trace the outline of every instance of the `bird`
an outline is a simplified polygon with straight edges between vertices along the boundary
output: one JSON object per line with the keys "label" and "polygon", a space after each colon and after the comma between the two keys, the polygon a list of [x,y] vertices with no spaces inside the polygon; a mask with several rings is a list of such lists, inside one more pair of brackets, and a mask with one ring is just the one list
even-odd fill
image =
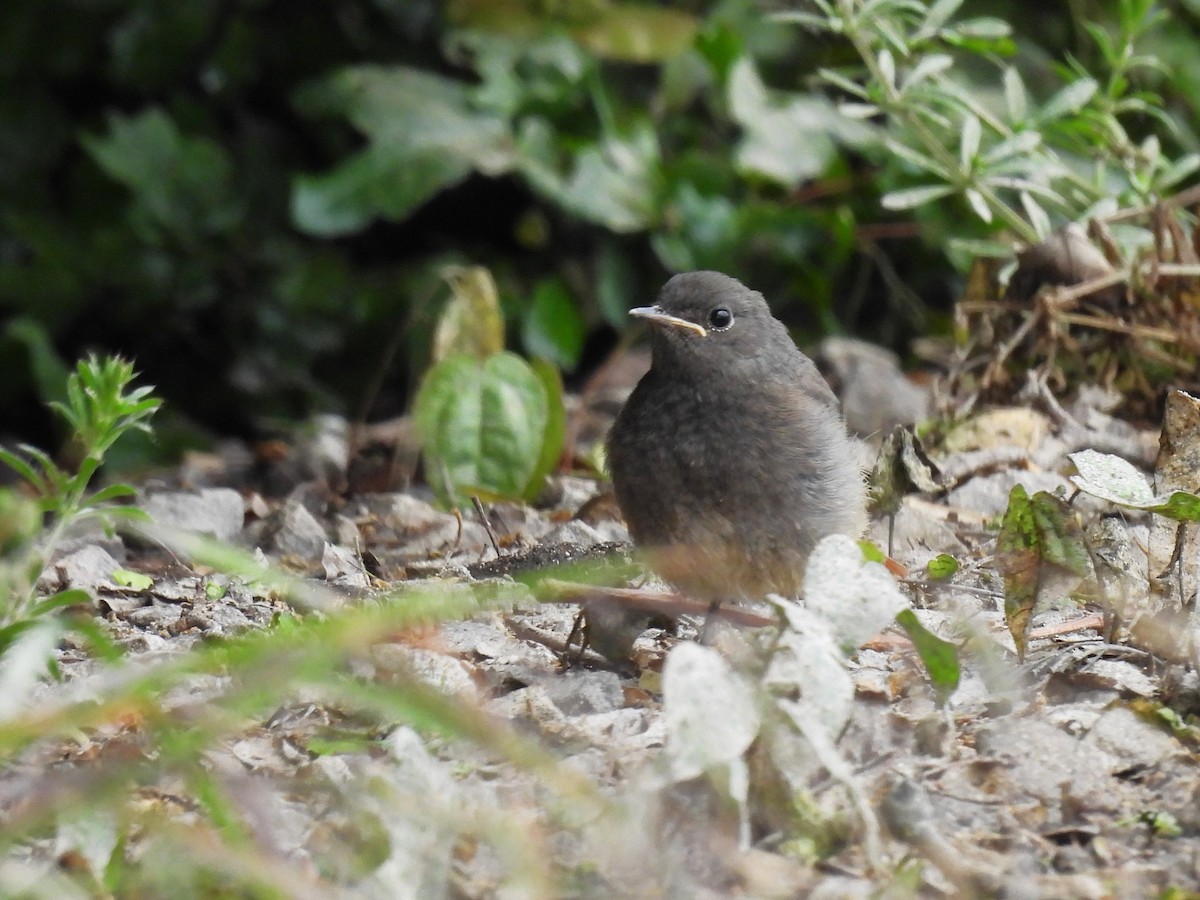
{"label": "bird", "polygon": [[866,526],[865,482],[857,443],[847,432],[837,398],[812,361],[797,348],[783,323],[773,316],[764,296],[721,272],[696,271],[674,275],[663,287],[654,305],[628,311],[651,325],[651,365],[621,409],[607,439],[606,454],[616,499],[636,547],[664,580],[696,599],[707,599],[711,615],[723,601],[760,599],[770,592],[795,597],[801,592],[805,563],[819,540],[833,532],[860,537]]}

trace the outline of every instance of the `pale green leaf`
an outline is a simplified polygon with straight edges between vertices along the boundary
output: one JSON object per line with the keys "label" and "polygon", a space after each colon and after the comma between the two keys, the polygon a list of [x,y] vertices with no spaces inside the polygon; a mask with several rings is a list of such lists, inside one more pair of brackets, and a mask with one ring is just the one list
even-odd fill
{"label": "pale green leaf", "polygon": [[873,104],[853,103],[840,103],[837,108],[840,114],[849,118],[858,120],[871,118],[880,115],[881,111],[879,107]]}
{"label": "pale green leaf", "polygon": [[967,188],[963,193],[972,209],[980,219],[986,223],[990,223],[993,218],[993,213],[982,194],[978,191],[972,188]]}
{"label": "pale green leaf", "polygon": [[512,168],[513,155],[506,121],[500,116],[474,108],[468,84],[426,72],[400,66],[367,65],[345,68],[301,91],[297,103],[307,113],[343,115],[368,138],[367,146],[327,173],[300,175],[294,182],[291,202],[293,219],[302,230],[322,236],[336,236],[358,231],[379,216],[399,222],[440,191],[464,179],[472,170],[497,175]]}
{"label": "pale green leaf", "polygon": [[1165,172],[1160,176],[1157,182],[1159,190],[1164,191],[1175,187],[1200,169],[1200,154],[1193,153],[1182,156],[1169,166]]}
{"label": "pale green leaf", "polygon": [[833,70],[824,68],[818,70],[818,75],[839,89],[864,100],[869,100],[870,96],[867,90],[860,84],[848,78]]}
{"label": "pale green leaf", "polygon": [[954,29],[961,37],[989,40],[997,40],[1009,37],[1012,32],[1011,26],[1002,19],[991,17],[981,17],[956,23]]}
{"label": "pale green leaf", "polygon": [[932,173],[949,182],[953,180],[956,173],[949,172],[939,163],[921,152],[893,139],[888,138],[884,142],[887,150],[916,167]]}
{"label": "pale green leaf", "polygon": [[990,165],[1017,156],[1023,156],[1030,153],[1041,145],[1042,137],[1038,131],[1021,131],[998,143],[985,152],[982,158],[985,163]]}
{"label": "pale green leaf", "polygon": [[887,49],[883,49],[878,53],[877,63],[883,81],[889,86],[895,86],[896,80],[896,73],[895,60],[891,51]]}
{"label": "pale green leaf", "polygon": [[1019,195],[1022,206],[1030,223],[1040,239],[1048,236],[1052,230],[1051,222],[1046,212],[1030,195],[1027,191],[1021,191]]}
{"label": "pale green leaf", "polygon": [[1006,104],[1010,120],[1015,123],[1021,123],[1026,119],[1028,105],[1027,95],[1022,78],[1018,70],[1014,67],[1009,66],[1004,69],[1003,80]]}
{"label": "pale green leaf", "polygon": [[503,349],[505,335],[497,288],[491,273],[487,268],[479,266],[466,267],[450,266],[442,272],[452,294],[439,318],[433,338],[432,359],[436,362],[458,354],[484,359]]}
{"label": "pale green leaf", "polygon": [[136,591],[144,591],[153,586],[153,580],[147,575],[127,569],[120,568],[114,570],[110,576],[113,582],[119,586],[129,588]]}
{"label": "pale green leaf", "polygon": [[946,54],[931,54],[920,57],[916,66],[909,71],[904,78],[901,85],[901,92],[906,91],[926,80],[950,68],[953,64],[953,58]]}
{"label": "pale green leaf", "polygon": [[918,41],[923,41],[935,37],[958,10],[962,4],[963,0],[936,0],[929,8],[927,15],[913,38]]}
{"label": "pale green leaf", "polygon": [[972,170],[974,159],[978,152],[982,134],[981,122],[974,114],[968,114],[962,124],[962,133],[960,143],[960,162],[964,171]]}
{"label": "pale green leaf", "polygon": [[1077,112],[1085,106],[1098,91],[1099,85],[1094,79],[1085,77],[1067,85],[1050,98],[1038,113],[1037,117],[1039,121],[1051,121]]}
{"label": "pale green leaf", "polygon": [[946,196],[954,192],[954,188],[947,185],[928,185],[899,190],[890,192],[882,197],[881,204],[884,208],[894,210],[903,210],[917,207]]}

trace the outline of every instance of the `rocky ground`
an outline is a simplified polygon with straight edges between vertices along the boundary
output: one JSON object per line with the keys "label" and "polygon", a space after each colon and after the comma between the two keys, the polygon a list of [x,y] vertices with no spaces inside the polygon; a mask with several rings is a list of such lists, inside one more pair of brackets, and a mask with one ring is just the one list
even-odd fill
{"label": "rocky ground", "polygon": [[[184,562],[152,541],[79,536],[44,574],[44,588],[84,587],[125,658],[114,669],[70,641],[57,651],[61,678],[35,689],[38,715],[93,699],[99,712],[74,734],[29,747],[0,774],[0,801],[11,822],[48,803],[64,810],[34,838],[11,847],[0,875],[9,894],[69,868],[100,873],[116,854],[148,854],[154,839],[146,817],[184,831],[185,856],[198,866],[231,867],[287,896],[494,897],[967,895],[1017,897],[1183,896],[1200,888],[1200,812],[1194,730],[1185,723],[1198,686],[1179,638],[1191,625],[1150,589],[1151,515],[1127,513],[1085,495],[1074,502],[1086,525],[1105,519],[1124,539],[1121,628],[1080,601],[1097,572],[1043,589],[1026,658],[1019,664],[1004,618],[1004,585],[995,568],[996,527],[1013,485],[1073,494],[1067,453],[1092,447],[1153,470],[1159,436],[1111,417],[1099,392],[1085,392],[1068,410],[1036,389],[1024,405],[979,411],[940,442],[941,488],[905,497],[890,537],[897,578],[842,545],[829,545],[823,572],[810,572],[805,607],[779,602],[717,624],[705,647],[695,643],[696,619],[671,626],[663,614],[689,608],[652,581],[637,584],[624,528],[601,482],[561,475],[536,506],[497,503],[460,517],[434,509],[420,488],[336,495],[311,476],[346,476],[344,427],[331,419],[268,470],[236,446],[144,486],[140,501],[161,525],[209,534],[308,579],[304,603],[276,584]],[[342,689],[299,672],[309,655],[270,652],[247,670],[232,659],[187,669],[196,652],[294,620],[328,620],[330,641],[344,612],[407,603],[406,598],[467,598],[478,610],[466,618],[375,634],[338,657]],[[868,437],[929,415],[929,390],[901,377],[886,353],[836,341],[823,354],[852,426]],[[184,769],[163,764],[165,749],[145,739],[157,715],[208,728],[198,762],[226,795],[243,842],[229,842]],[[962,682],[942,706],[910,641],[888,622],[901,605],[961,650]],[[133,778],[122,768],[113,815],[96,817],[64,801],[64,779],[89,779],[129,760],[156,762]],[[575,417],[577,442],[594,442],[638,372],[636,365],[592,389]],[[124,682],[163,670],[165,691],[135,711],[102,706]],[[282,685],[269,713],[230,701],[258,678]],[[358,689],[393,686],[412,714],[374,710]],[[591,647],[568,646],[582,603],[593,611]],[[934,580],[925,566],[942,553],[959,561],[951,578]],[[434,688],[455,705],[417,707],[413,686]],[[890,523],[879,517],[870,537],[886,549]],[[579,585],[584,580],[637,588],[627,594]],[[121,570],[150,575],[150,585],[122,584]],[[868,611],[852,627],[838,617],[850,606]],[[1174,641],[1145,636],[1166,621]],[[378,438],[403,444],[403,423]],[[216,832],[236,854],[206,846]]]}

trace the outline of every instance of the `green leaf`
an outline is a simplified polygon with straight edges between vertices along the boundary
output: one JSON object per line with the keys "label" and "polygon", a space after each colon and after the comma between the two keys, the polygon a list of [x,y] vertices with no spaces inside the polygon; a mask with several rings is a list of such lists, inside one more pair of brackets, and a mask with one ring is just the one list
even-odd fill
{"label": "green leaf", "polygon": [[442,271],[451,293],[451,298],[442,311],[435,330],[432,349],[432,360],[436,362],[460,354],[485,359],[503,349],[505,334],[497,287],[490,271],[486,268],[478,266],[469,267],[451,266]]}
{"label": "green leaf", "polygon": [[694,16],[681,10],[629,3],[614,2],[594,5],[599,14],[584,25],[571,29],[572,37],[597,56],[631,63],[649,63],[662,62],[677,56],[688,48],[695,38],[699,23]]}
{"label": "green leaf", "polygon": [[417,208],[445,189],[462,181],[473,171],[470,161],[453,154],[420,153],[414,152],[405,157],[394,148],[371,147],[347,160],[331,172],[320,175],[298,175],[293,182],[291,214],[297,228],[319,237],[339,237],[362,230],[378,217],[402,222]]}
{"label": "green leaf", "polygon": [[983,136],[983,126],[979,124],[979,118],[975,115],[968,114],[962,122],[962,136],[959,142],[959,162],[965,172],[970,172],[974,159],[979,151],[979,141]]}
{"label": "green leaf", "polygon": [[550,411],[546,390],[540,378],[522,358],[504,351],[482,361],[468,356],[452,356],[436,364],[424,376],[414,406],[414,420],[422,441],[427,478],[443,504],[463,504],[472,493],[485,492],[494,496],[518,499],[525,496],[542,459]]}
{"label": "green leaf", "polygon": [[636,277],[628,255],[622,253],[613,240],[603,240],[600,245],[595,266],[596,289],[597,301],[604,319],[616,329],[623,330],[628,324],[628,309],[635,305],[634,296]]}
{"label": "green leaf", "polygon": [[1037,117],[1038,121],[1047,122],[1076,113],[1086,105],[1098,91],[1099,85],[1094,79],[1086,77],[1067,85],[1050,98],[1038,112]]}
{"label": "green leaf", "polygon": [[927,570],[930,577],[936,580],[944,580],[953,576],[959,570],[959,565],[957,561],[953,556],[943,553],[931,560],[927,564]]}
{"label": "green leaf", "polygon": [[734,66],[729,78],[727,96],[733,118],[743,128],[743,136],[737,147],[737,164],[739,169],[765,176],[781,184],[793,186],[824,173],[836,158],[838,142],[853,146],[865,146],[877,141],[875,133],[869,126],[842,116],[831,102],[821,96],[768,92],[752,60],[742,59]]}
{"label": "green leaf", "polygon": [[165,110],[155,107],[132,116],[110,115],[107,134],[103,136],[86,135],[81,141],[85,149],[107,175],[130,189],[134,196],[133,223],[147,240],[157,240],[156,233],[162,231],[186,237],[215,233],[230,229],[240,220],[241,210],[232,188],[232,166],[224,148],[208,138],[185,136]]}
{"label": "green leaf", "polygon": [[829,19],[823,16],[797,11],[784,11],[771,13],[768,17],[771,21],[802,26],[818,31],[832,31]]}
{"label": "green leaf", "polygon": [[979,257],[999,259],[1010,259],[1013,254],[1013,245],[1001,241],[960,238],[951,238],[947,243],[948,249],[962,254],[967,258]]}
{"label": "green leaf", "polygon": [[1005,598],[1005,619],[1016,646],[1018,658],[1023,660],[1026,647],[1026,632],[1036,603],[1040,579],[1039,556],[1037,550],[1038,538],[1030,500],[1023,486],[1019,484],[1013,486],[997,540],[996,565],[1003,578]]}
{"label": "green leaf", "polygon": [[926,185],[889,192],[882,197],[880,202],[885,209],[900,210],[914,208],[944,197],[954,192],[954,188],[947,185]]}
{"label": "green leaf", "polygon": [[906,609],[897,614],[896,621],[905,631],[914,645],[921,660],[924,665],[935,688],[939,705],[944,705],[959,685],[961,676],[961,667],[958,659],[957,648],[953,643],[944,640],[929,632],[920,622],[913,610]]}
{"label": "green leaf", "polygon": [[1158,178],[1157,183],[1159,190],[1164,191],[1174,187],[1195,173],[1200,167],[1200,154],[1192,153],[1183,156],[1173,162],[1162,175]]}
{"label": "green leaf", "polygon": [[111,575],[113,582],[119,586],[130,588],[137,591],[144,591],[153,586],[153,580],[144,574],[126,569],[120,568],[114,570]]}
{"label": "green leaf", "polygon": [[993,17],[980,17],[974,19],[966,20],[956,23],[954,29],[957,34],[965,38],[994,41],[1009,37],[1013,30],[1007,21]]}
{"label": "green leaf", "polygon": [[838,104],[837,109],[840,114],[851,119],[870,119],[881,114],[882,110],[879,106],[872,104],[842,102]]}
{"label": "green leaf", "polygon": [[885,48],[878,53],[877,60],[877,65],[882,79],[885,84],[890,87],[894,87],[896,82],[896,69],[894,56],[891,51]]}
{"label": "green leaf", "polygon": [[86,505],[93,506],[103,504],[115,499],[136,496],[136,490],[129,485],[121,484],[112,484],[89,496],[86,501]]}
{"label": "green leaf", "polygon": [[914,166],[929,172],[949,182],[954,180],[954,174],[927,155],[895,139],[887,138],[884,141],[885,147],[888,151],[908,162]]}
{"label": "green leaf", "polygon": [[1044,491],[1039,491],[1032,497],[1032,510],[1038,537],[1038,544],[1041,557],[1046,563],[1058,566],[1079,576],[1086,576],[1090,571],[1090,556],[1084,543],[1077,513],[1062,499]]}
{"label": "green leaf", "polygon": [[114,642],[107,623],[93,615],[85,613],[73,615],[68,618],[70,630],[83,636],[94,654],[107,662],[115,662],[121,659],[125,653],[121,647]]}
{"label": "green leaf", "polygon": [[641,123],[626,137],[607,137],[602,144],[590,143],[572,157],[568,175],[560,172],[560,151],[555,143],[553,130],[547,121],[537,116],[528,116],[523,120],[517,141],[519,170],[535,189],[570,213],[619,233],[637,232],[646,229],[657,215],[655,187],[661,163],[656,133],[647,123]]}
{"label": "green leaf", "polygon": [[14,471],[40,495],[47,494],[49,485],[46,480],[23,458],[0,446],[0,462],[6,465]]}
{"label": "green leaf", "polygon": [[937,0],[930,7],[920,27],[914,36],[914,41],[923,41],[935,37],[958,10],[964,0]]}
{"label": "green leaf", "polygon": [[1004,69],[1003,80],[1006,104],[1010,120],[1015,123],[1021,123],[1025,120],[1027,113],[1027,93],[1019,71],[1014,67],[1009,66]]}
{"label": "green leaf", "polygon": [[1184,491],[1174,491],[1168,496],[1156,496],[1143,474],[1129,462],[1117,456],[1088,449],[1068,455],[1079,473],[1070,477],[1073,484],[1083,492],[1121,506],[1145,510],[1177,521],[1200,522],[1200,496]]}
{"label": "green leaf", "polygon": [[298,176],[292,187],[292,216],[298,228],[318,236],[346,235],[361,229],[378,217],[402,222],[420,205],[474,171],[495,175],[509,170],[514,163],[506,121],[498,115],[474,109],[467,84],[411,68],[363,65],[344,69],[302,91],[296,102],[307,113],[343,115],[368,138],[368,146],[326,174]]}
{"label": "green leaf", "polygon": [[585,325],[574,299],[560,279],[542,279],[534,289],[533,295],[524,315],[522,333],[523,343],[530,356],[548,359],[566,372],[572,371],[578,363],[583,348]]}
{"label": "green leaf", "polygon": [[1019,483],[1010,490],[1009,502],[997,541],[996,564],[1004,579],[1005,591],[1005,617],[1021,659],[1024,655],[1028,625],[1036,605],[1043,575],[1049,566],[1083,577],[1090,572],[1090,556],[1086,547],[1078,515],[1061,499],[1041,490],[1030,499]]}
{"label": "green leaf", "polygon": [[869,562],[874,562],[882,564],[886,564],[887,557],[881,548],[871,541],[865,539],[857,541],[864,559]]}
{"label": "green leaf", "polygon": [[1166,500],[1148,508],[1150,512],[1178,521],[1200,522],[1200,496],[1182,491],[1175,491]]}
{"label": "green leaf", "polygon": [[41,617],[56,611],[72,607],[92,608],[93,600],[87,592],[81,589],[68,589],[57,593],[36,603],[30,610],[30,619]]}
{"label": "green leaf", "polygon": [[918,63],[906,75],[902,80],[901,93],[950,68],[953,64],[953,58],[947,54],[929,54],[920,57]]}
{"label": "green leaf", "polygon": [[982,158],[985,163],[991,165],[1015,156],[1025,156],[1040,146],[1042,142],[1042,135],[1036,131],[1021,131],[995,145],[985,152]]}
{"label": "green leaf", "polygon": [[963,193],[972,209],[980,219],[986,223],[991,223],[993,216],[992,211],[984,197],[978,190],[971,188],[967,188]]}
{"label": "green leaf", "polygon": [[556,469],[564,449],[567,429],[567,420],[562,379],[558,369],[544,360],[534,359],[531,363],[532,369],[541,382],[546,393],[548,413],[539,458],[524,494],[526,500],[536,499],[546,476]]}
{"label": "green leaf", "polygon": [[870,95],[866,88],[835,71],[830,69],[819,69],[818,75],[839,89],[844,91],[863,100],[871,100]]}
{"label": "green leaf", "polygon": [[1052,225],[1049,216],[1045,211],[1030,195],[1027,191],[1021,191],[1019,195],[1022,206],[1030,223],[1040,238],[1045,238],[1051,233]]}
{"label": "green leaf", "polygon": [[32,318],[21,317],[12,320],[3,328],[4,337],[22,346],[28,359],[30,373],[39,398],[44,403],[64,400],[69,370],[56,350],[44,324]]}
{"label": "green leaf", "polygon": [[154,521],[142,508],[135,506],[113,506],[104,508],[96,513],[103,521],[122,520],[137,523],[150,523]]}

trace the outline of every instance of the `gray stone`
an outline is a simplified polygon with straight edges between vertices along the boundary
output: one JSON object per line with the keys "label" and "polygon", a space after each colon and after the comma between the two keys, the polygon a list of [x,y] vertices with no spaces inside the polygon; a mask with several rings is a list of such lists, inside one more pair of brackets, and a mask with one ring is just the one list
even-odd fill
{"label": "gray stone", "polygon": [[577,671],[544,680],[541,685],[555,705],[566,716],[576,716],[614,711],[624,705],[624,694],[620,679],[615,673],[603,671]]}
{"label": "gray stone", "polygon": [[305,506],[294,500],[288,500],[280,513],[277,530],[273,536],[272,549],[279,554],[307,560],[315,560],[320,558],[327,540],[325,529]]}
{"label": "gray stone", "polygon": [[158,525],[194,533],[209,535],[221,541],[232,541],[242,530],[244,518],[244,501],[237,491],[226,488],[212,488],[193,493],[175,492],[154,494],[143,498],[142,507]]}
{"label": "gray stone", "polygon": [[112,572],[121,567],[121,563],[100,546],[86,546],[62,558],[46,571],[39,580],[39,587],[51,590],[74,588],[85,590],[93,594],[100,587],[110,590],[117,590],[116,586],[111,580]]}

